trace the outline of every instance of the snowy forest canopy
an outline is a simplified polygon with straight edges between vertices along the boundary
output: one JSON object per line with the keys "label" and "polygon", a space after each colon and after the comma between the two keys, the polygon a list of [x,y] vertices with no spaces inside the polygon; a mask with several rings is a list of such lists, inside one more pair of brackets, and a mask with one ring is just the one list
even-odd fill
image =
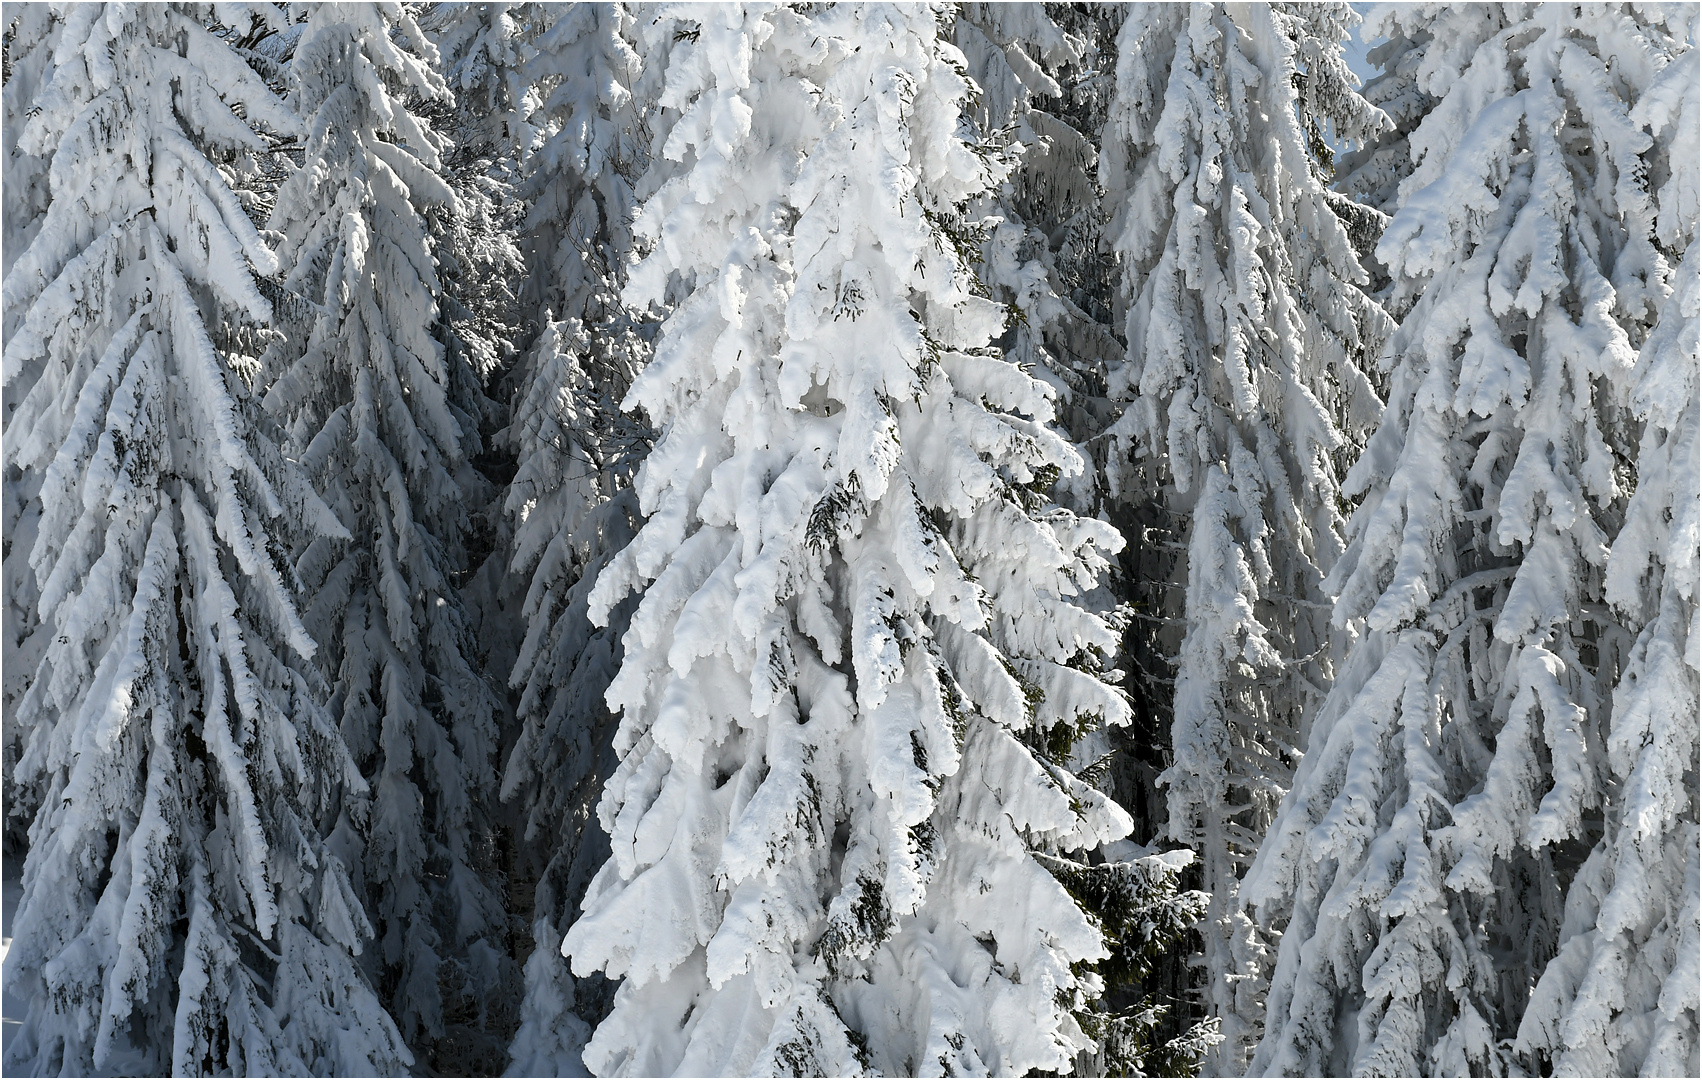
{"label": "snowy forest canopy", "polygon": [[[1702,152],[1696,5],[1539,3],[1341,3],[1055,4],[7,3],[3,18],[4,857],[18,899],[5,965],[8,1075],[1698,1075],[1699,1063],[1698,599]],[[1368,44],[1363,86],[1345,57]]]}

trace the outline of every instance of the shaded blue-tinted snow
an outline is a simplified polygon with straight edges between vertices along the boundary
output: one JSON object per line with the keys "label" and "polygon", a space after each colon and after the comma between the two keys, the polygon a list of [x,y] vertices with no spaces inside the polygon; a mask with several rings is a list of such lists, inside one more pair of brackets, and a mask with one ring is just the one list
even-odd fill
{"label": "shaded blue-tinted snow", "polygon": [[3,987],[3,1005],[0,1009],[0,1042],[9,1042],[21,1023],[25,1009],[25,1001],[14,998],[11,987],[10,970],[3,964],[11,943],[13,917],[22,894],[21,863],[15,861],[4,866],[3,888],[0,892],[3,901],[0,905],[0,983]]}

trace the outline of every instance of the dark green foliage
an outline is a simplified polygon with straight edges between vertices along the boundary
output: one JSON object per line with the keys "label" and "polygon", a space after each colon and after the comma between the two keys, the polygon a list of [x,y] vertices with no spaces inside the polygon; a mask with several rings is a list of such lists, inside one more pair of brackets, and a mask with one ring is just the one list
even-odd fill
{"label": "dark green foliage", "polygon": [[1078,1060],[1076,1072],[1082,1075],[1127,1076],[1190,1076],[1196,1074],[1205,1051],[1217,1041],[1215,1021],[1196,1022],[1177,1034],[1178,1019],[1188,1014],[1157,985],[1165,967],[1191,950],[1190,931],[1206,910],[1207,894],[1181,888],[1181,875],[1190,853],[1174,852],[1094,865],[1040,855],[1038,859],[1082,907],[1098,919],[1111,955],[1094,966],[1109,990],[1101,1000],[1075,1013],[1085,1032],[1101,1044],[1098,1053]]}
{"label": "dark green foliage", "polygon": [[859,498],[857,476],[853,473],[844,482],[835,484],[823,495],[813,510],[806,528],[807,542],[818,551],[833,547],[842,528],[848,528],[853,516],[853,510],[867,512]]}
{"label": "dark green foliage", "polygon": [[846,957],[865,955],[891,934],[896,922],[881,882],[863,873],[857,879],[858,897],[851,907],[850,917],[830,919],[828,928],[812,948],[812,954],[821,959],[835,976],[841,972]]}

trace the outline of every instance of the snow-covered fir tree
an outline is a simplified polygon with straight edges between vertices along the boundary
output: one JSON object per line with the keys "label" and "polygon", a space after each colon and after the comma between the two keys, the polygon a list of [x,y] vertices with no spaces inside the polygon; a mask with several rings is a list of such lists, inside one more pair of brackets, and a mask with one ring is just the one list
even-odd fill
{"label": "snow-covered fir tree", "polygon": [[609,983],[592,997],[579,989],[559,946],[592,876],[610,855],[607,838],[594,813],[603,783],[614,770],[614,716],[603,699],[620,663],[620,644],[633,603],[622,604],[600,628],[588,619],[588,594],[603,565],[632,539],[639,522],[631,478],[650,440],[642,419],[620,413],[620,402],[648,353],[645,317],[619,302],[632,243],[633,179],[643,168],[642,118],[634,89],[640,61],[629,40],[633,19],[619,3],[550,7],[524,71],[541,107],[532,117],[544,135],[520,189],[530,203],[523,234],[532,262],[532,301],[543,332],[517,371],[508,437],[519,459],[505,508],[513,521],[512,565],[525,635],[508,680],[520,694],[517,738],[508,756],[502,793],[521,813],[522,872],[536,878],[522,1023],[510,1052],[517,1075],[573,1075],[584,1069],[580,1056],[592,1022],[608,1011]]}
{"label": "snow-covered fir tree", "polygon": [[[256,406],[257,352],[274,312],[255,281],[278,264],[230,186],[246,160],[270,151],[265,135],[293,133],[296,120],[217,33],[211,5],[73,4],[35,24],[53,61],[18,78],[38,77],[20,125],[6,127],[8,168],[21,157],[48,163],[42,210],[23,251],[7,253],[5,459],[29,478],[39,520],[25,536],[37,610],[50,637],[14,711],[26,745],[8,784],[8,802],[36,807],[6,979],[30,1009],[6,1043],[6,1070],[38,1075],[400,1073],[412,1060],[356,963],[372,932],[343,855],[323,835],[341,797],[364,788],[310,666],[316,647],[299,617],[295,574],[282,553],[298,539],[349,535],[279,448],[279,435]],[[232,22],[279,20],[270,5],[224,4],[216,15]],[[42,13],[34,7],[18,19],[19,33]]]}
{"label": "snow-covered fir tree", "polygon": [[1196,847],[1211,905],[1203,926],[1206,1006],[1226,1037],[1207,1064],[1215,1072],[1239,1072],[1258,1029],[1267,947],[1236,901],[1238,879],[1282,795],[1304,739],[1306,717],[1329,683],[1332,670],[1323,578],[1342,546],[1340,474],[1379,413],[1377,396],[1364,371],[1387,331],[1387,316],[1361,289],[1367,280],[1325,187],[1318,146],[1323,124],[1349,143],[1376,133],[1382,118],[1358,93],[1340,57],[1341,37],[1355,18],[1345,4],[1255,5],[1194,4],[1132,8],[1120,32],[1116,91],[1103,141],[1099,175],[1115,212],[1107,238],[1122,258],[1128,360],[1111,373],[1111,391],[1124,404],[1105,471],[1111,496],[1173,519],[1182,545],[1169,582],[1180,598],[1171,738],[1173,761],[1165,775],[1171,835]]}
{"label": "snow-covered fir tree", "polygon": [[806,12],[763,5],[665,9],[639,28],[645,47],[670,39],[658,186],[637,227],[657,246],[632,274],[630,303],[660,298],[672,277],[693,287],[665,322],[655,355],[628,395],[662,431],[636,485],[648,522],[599,578],[590,600],[597,621],[633,587],[643,590],[609,700],[622,709],[617,769],[598,810],[614,846],[564,944],[578,973],[600,969],[625,980],[584,1054],[592,1071],[621,1074],[1018,1072],[1065,1068],[1088,1041],[1073,1016],[1099,989],[1086,965],[1107,955],[1097,926],[1046,867],[1127,831],[1127,817],[1061,765],[1073,736],[1127,710],[1093,671],[1114,635],[1068,598],[1093,581],[1116,534],[1044,503],[1051,475],[1081,462],[1045,425],[1052,404],[1046,387],[987,347],[1005,312],[973,291],[974,226],[959,211],[997,179],[962,118],[969,89],[946,11],[859,3]]}
{"label": "snow-covered fir tree", "polygon": [[[1382,357],[1389,370],[1387,415],[1344,487],[1361,505],[1333,579],[1335,624],[1358,638],[1312,725],[1308,753],[1243,889],[1264,919],[1286,921],[1256,1074],[1457,1075],[1570,1065],[1547,1056],[1575,1037],[1591,1073],[1590,1013],[1616,999],[1597,992],[1556,1029],[1552,1008],[1520,1033],[1532,989],[1561,945],[1597,919],[1592,897],[1562,911],[1565,886],[1599,895],[1618,868],[1629,874],[1676,825],[1687,798],[1668,789],[1658,810],[1636,788],[1660,780],[1634,769],[1649,713],[1637,700],[1659,677],[1665,580],[1683,596],[1683,558],[1664,573],[1647,566],[1648,526],[1636,526],[1620,587],[1609,593],[1608,541],[1627,511],[1637,347],[1669,289],[1668,252],[1679,230],[1660,233],[1648,179],[1676,168],[1632,111],[1686,47],[1693,12],[1626,5],[1502,5],[1496,9],[1407,6],[1381,16],[1390,33],[1431,39],[1417,88],[1440,99],[1410,137],[1415,166],[1376,253],[1392,274],[1395,306],[1411,309]],[[1608,950],[1615,933],[1684,935],[1683,888],[1666,876],[1627,929],[1611,911],[1596,930]],[[1663,393],[1659,412],[1647,405],[1650,501],[1679,500],[1683,475],[1661,470],[1660,451],[1686,407]],[[1650,1039],[1659,944],[1621,1000],[1645,1011],[1608,1040],[1629,1057]],[[1648,341],[1645,391],[1687,363],[1676,324]],[[1603,826],[1603,802],[1634,807],[1590,861],[1582,858]],[[1640,644],[1619,628],[1604,600],[1648,622]],[[1694,1026],[1694,988],[1660,1015]],[[1592,945],[1582,941],[1562,961],[1582,976]],[[1615,680],[1624,672],[1617,732],[1608,723]],[[1564,975],[1542,981],[1544,998],[1565,998]]]}
{"label": "snow-covered fir tree", "polygon": [[446,347],[438,337],[440,289],[423,207],[460,213],[455,194],[439,174],[446,142],[408,106],[447,95],[435,50],[411,15],[397,3],[311,6],[289,65],[290,100],[306,132],[304,164],[279,190],[269,227],[282,236],[283,288],[303,299],[288,341],[265,356],[271,382],[264,405],[289,425],[290,450],[349,531],[348,538],[321,537],[297,553],[296,568],[313,599],[303,613],[333,692],[331,706],[369,791],[346,793],[337,809],[335,844],[351,865],[379,937],[368,965],[403,1033],[434,1069],[500,1068],[501,1042],[513,1028],[520,980],[510,955],[489,808],[496,794],[496,696],[475,662],[475,646],[456,583],[466,568],[466,518],[485,483],[468,462],[479,445],[477,383],[465,350]]}
{"label": "snow-covered fir tree", "polygon": [[1633,414],[1644,425],[1636,454],[1636,485],[1608,560],[1603,592],[1635,637],[1614,692],[1605,743],[1608,769],[1603,777],[1604,836],[1572,880],[1560,929],[1559,951],[1542,973],[1518,1032],[1517,1049],[1560,1075],[1690,1075],[1698,1073],[1699,956],[1697,725],[1699,715],[1697,618],[1698,566],[1699,339],[1702,335],[1702,265],[1697,248],[1701,153],[1698,54],[1694,49],[1666,67],[1635,105],[1630,118],[1657,139],[1646,159],[1658,183],[1655,237],[1667,253],[1684,253],[1657,323],[1627,375]]}

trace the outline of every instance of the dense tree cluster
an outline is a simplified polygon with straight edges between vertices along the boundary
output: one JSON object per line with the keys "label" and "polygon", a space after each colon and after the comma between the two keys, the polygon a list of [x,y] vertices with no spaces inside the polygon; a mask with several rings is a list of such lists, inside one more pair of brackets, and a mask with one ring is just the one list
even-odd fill
{"label": "dense tree cluster", "polygon": [[[1362,19],[1347,3],[168,3],[7,4],[0,117],[5,860],[21,889],[5,979],[26,1010],[4,1045],[6,1071],[26,1075],[1696,1075],[1702,947],[1699,768],[1702,103],[1693,5],[1387,4]],[[1352,35],[1371,45],[1364,86],[1344,59]]]}

